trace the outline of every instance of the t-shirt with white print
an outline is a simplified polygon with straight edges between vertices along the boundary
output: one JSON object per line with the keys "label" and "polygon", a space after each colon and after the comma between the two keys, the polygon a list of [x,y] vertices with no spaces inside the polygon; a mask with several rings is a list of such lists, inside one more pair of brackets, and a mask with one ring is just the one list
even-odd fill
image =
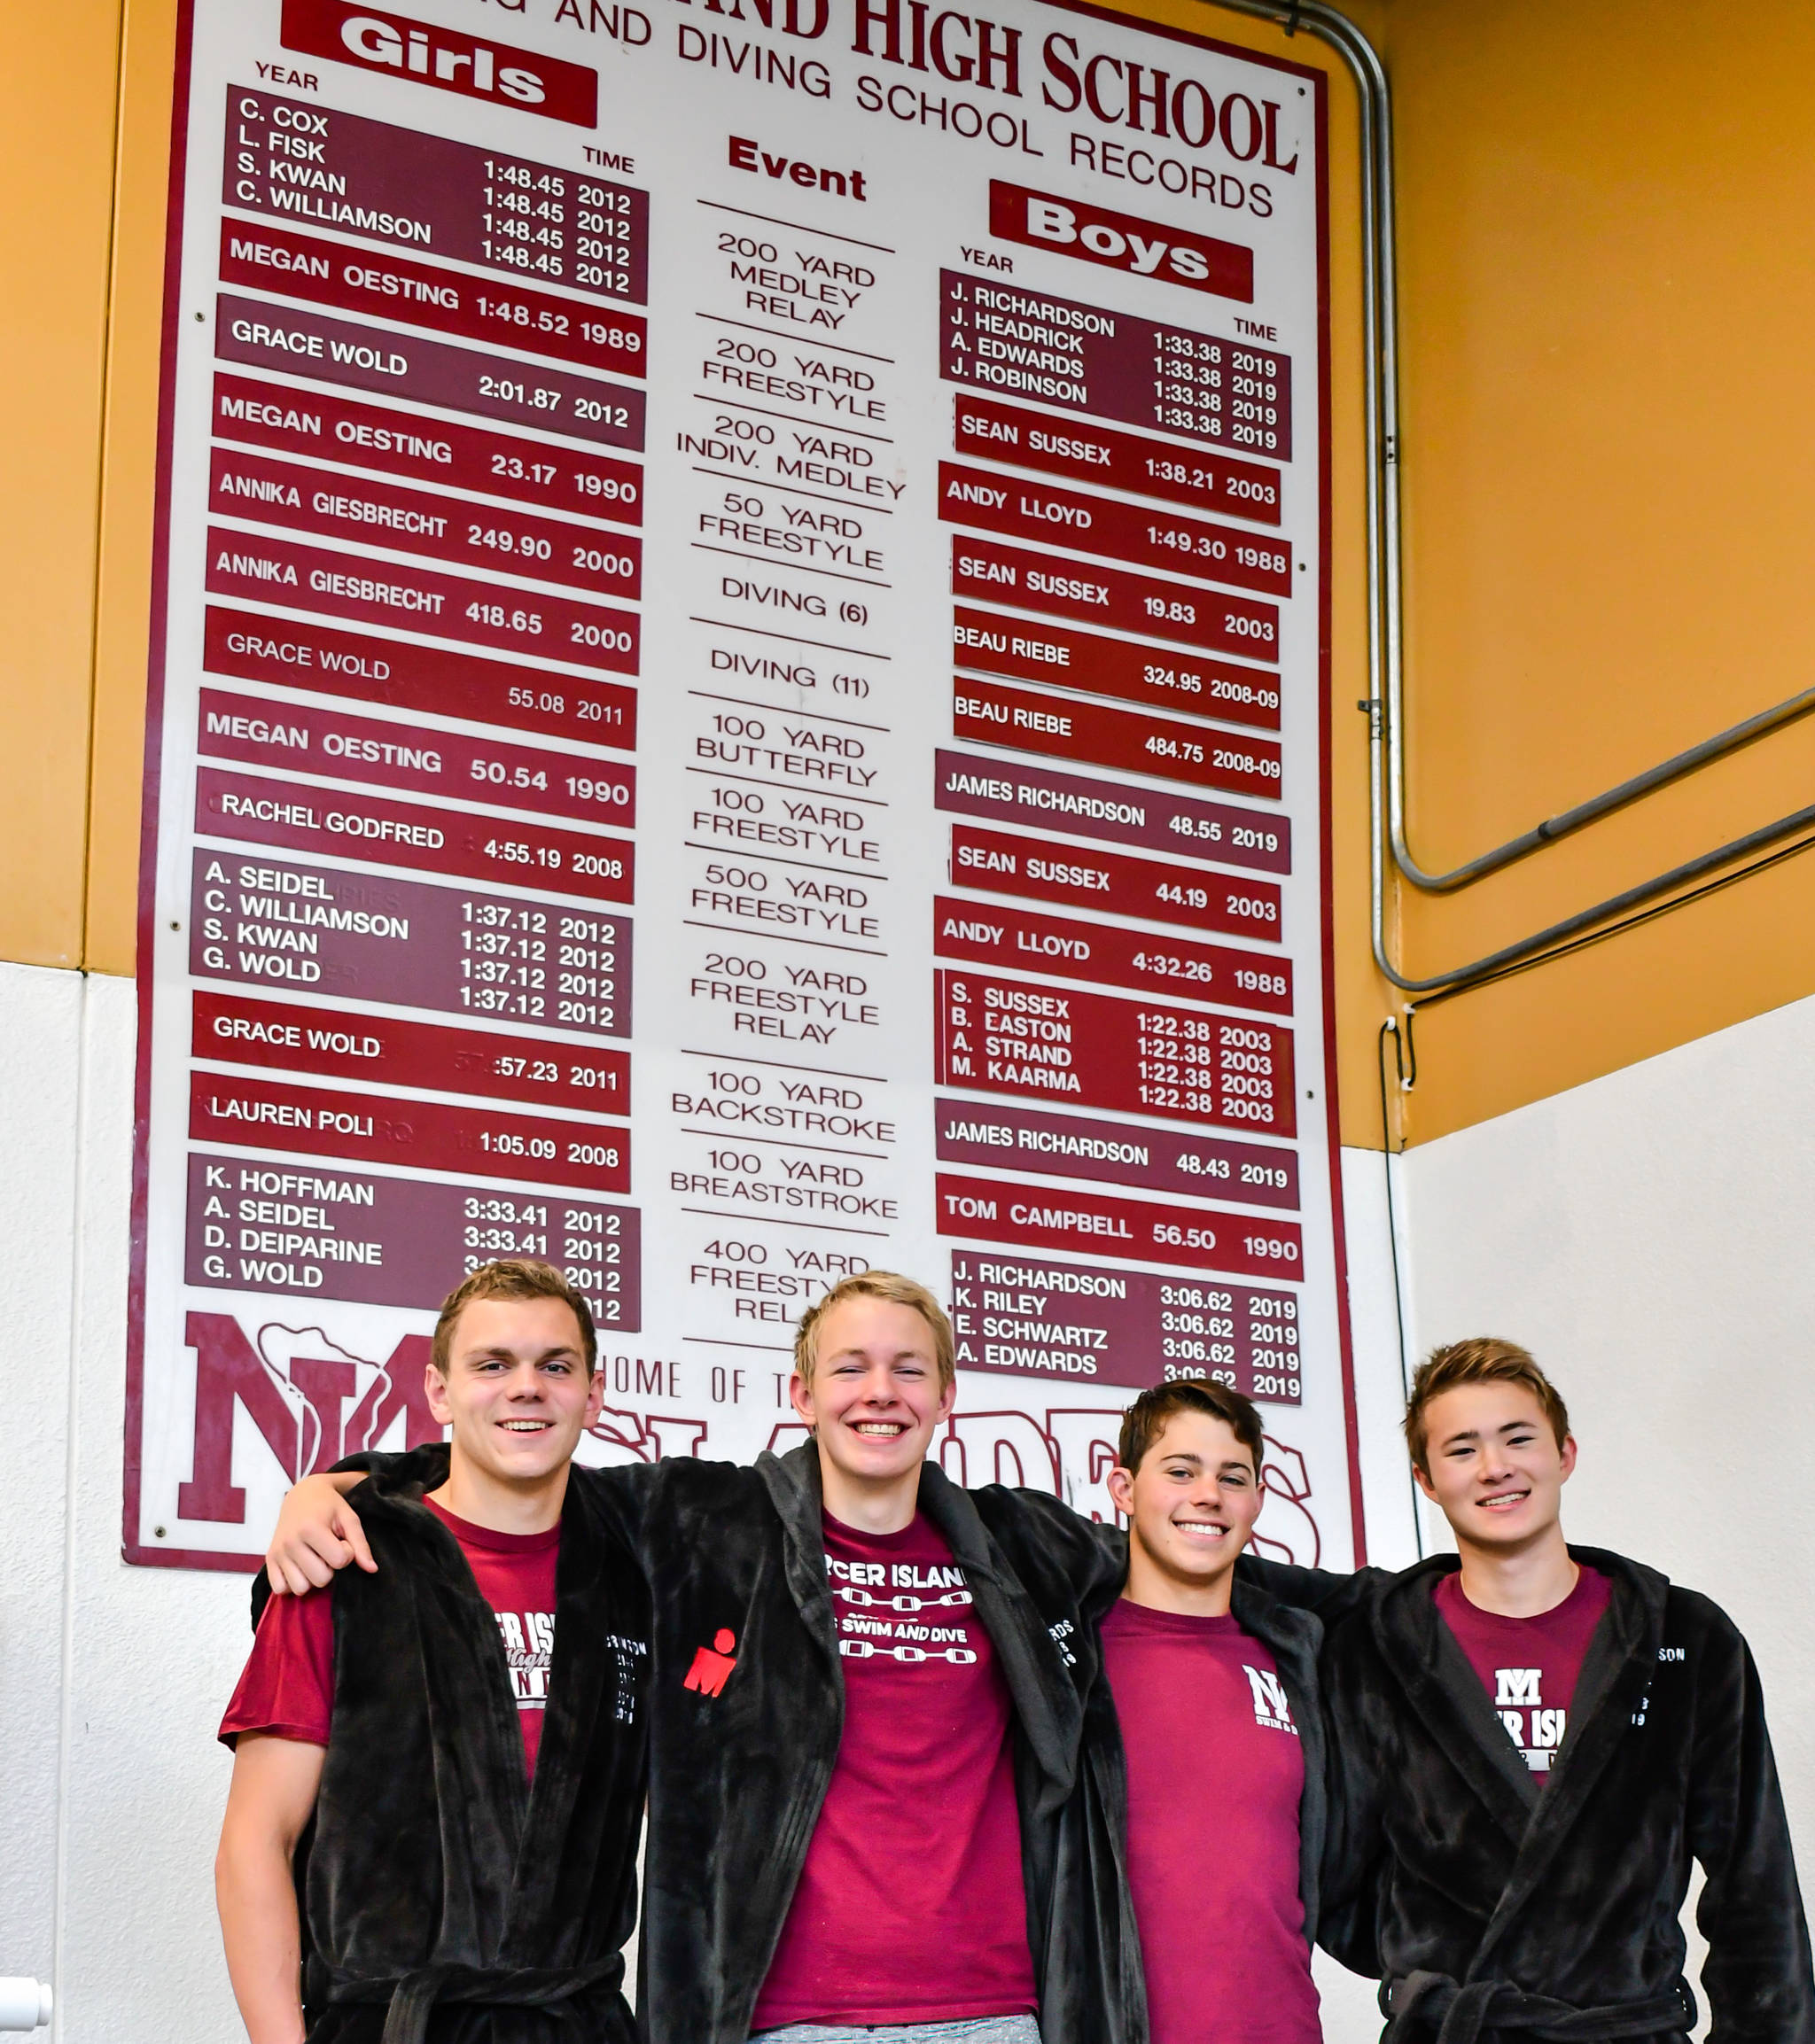
{"label": "t-shirt with white print", "polygon": [[[534,1776],[546,1709],[555,1631],[556,1576],[561,1534],[559,1524],[542,1533],[522,1535],[494,1531],[458,1518],[430,1498],[424,1501],[456,1539],[500,1628],[529,1772]],[[331,1588],[296,1597],[272,1597],[262,1614],[252,1652],[219,1733],[230,1745],[241,1732],[261,1732],[326,1747],[332,1721],[334,1637]]]}
{"label": "t-shirt with white print", "polygon": [[1529,1769],[1542,1781],[1546,1780],[1567,1732],[1568,1714],[1587,1647],[1612,1595],[1610,1580],[1585,1566],[1570,1595],[1552,1610],[1532,1617],[1511,1617],[1485,1611],[1470,1603],[1462,1590],[1460,1570],[1440,1577],[1434,1592],[1436,1605],[1485,1687],[1494,1711]]}
{"label": "t-shirt with white print", "polygon": [[895,1535],[866,1535],[825,1515],[824,1541],[845,1693],[845,1725],[837,1761],[786,1922],[752,2021],[752,2033],[798,2023],[923,2024],[1036,2010],[1009,1734],[1012,1703],[992,1644],[946,1542],[923,1517]]}

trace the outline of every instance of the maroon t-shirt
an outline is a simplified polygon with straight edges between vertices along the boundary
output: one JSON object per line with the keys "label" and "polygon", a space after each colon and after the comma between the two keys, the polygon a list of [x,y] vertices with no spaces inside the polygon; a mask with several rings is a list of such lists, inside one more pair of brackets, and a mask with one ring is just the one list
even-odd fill
{"label": "maroon t-shirt", "polygon": [[833,1774],[751,2028],[756,2032],[807,2021],[858,2025],[930,2022],[1036,2010],[1009,1739],[1011,1701],[992,1644],[946,1543],[923,1517],[892,1535],[861,1534],[825,1515],[824,1541],[845,1687],[845,1726]]}
{"label": "maroon t-shirt", "polygon": [[1196,1617],[1159,1611],[1120,1599],[1102,1623],[1102,1640],[1127,1760],[1129,1877],[1146,1978],[1152,2044],[1200,2044],[1212,2034],[1250,2044],[1320,2044],[1319,1999],[1311,1972],[1300,1887],[1300,1806],[1304,1783],[1303,1747],[1272,1654],[1231,1616]]}
{"label": "maroon t-shirt", "polygon": [[1491,1703],[1530,1770],[1546,1778],[1566,1734],[1568,1712],[1588,1644],[1611,1597],[1611,1583],[1604,1574],[1583,1566],[1576,1587],[1562,1604],[1534,1617],[1510,1617],[1486,1612],[1471,1604],[1463,1593],[1460,1570],[1440,1576],[1434,1592],[1436,1605],[1487,1690]]}
{"label": "maroon t-shirt", "polygon": [[[218,1733],[230,1746],[241,1732],[261,1732],[323,1746],[329,1743],[333,1693],[333,1636],[331,1590],[326,1588],[299,1597],[272,1597],[261,1616],[249,1659]],[[456,1538],[501,1629],[518,1707],[528,1773],[534,1776],[544,1717],[554,1636],[556,1572],[560,1538],[559,1524],[541,1535],[510,1535],[471,1524],[425,1500]]]}

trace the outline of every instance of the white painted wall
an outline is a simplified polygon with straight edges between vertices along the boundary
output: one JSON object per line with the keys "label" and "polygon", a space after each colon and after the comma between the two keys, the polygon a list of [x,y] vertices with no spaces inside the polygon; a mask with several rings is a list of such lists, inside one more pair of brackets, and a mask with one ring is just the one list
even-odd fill
{"label": "white painted wall", "polygon": [[[1386,1175],[1391,1170],[1400,1284],[1406,1318],[1405,1357],[1414,1355],[1412,1243],[1406,1224],[1404,1160],[1364,1149],[1343,1151],[1343,1187],[1350,1274],[1350,1314],[1356,1385],[1358,1432],[1368,1560],[1380,1566],[1405,1566],[1418,1557],[1412,1490],[1400,1434],[1405,1378],[1389,1216]],[[1375,1982],[1350,1974],[1319,1951],[1313,1960],[1327,2044],[1375,2044],[1383,2025],[1375,2003]]]}
{"label": "white painted wall", "polygon": [[[120,1557],[135,990],[124,981],[0,964],[0,1348],[11,1414],[0,1441],[0,1717],[10,1735],[0,1795],[0,1970],[50,1978],[58,1993],[55,2044],[236,2044],[241,2035],[221,1962],[212,1897],[212,1859],[230,1762],[212,1736],[247,1647],[245,1580],[241,1576],[126,1567]],[[1383,1161],[1375,1152],[1344,1154],[1370,1542],[1376,1558],[1406,1557],[1409,1520],[1395,1441],[1399,1365],[1385,1249]]]}
{"label": "white painted wall", "polygon": [[245,1579],[127,1568],[120,1558],[127,1258],[132,1100],[133,988],[126,982],[0,965],[0,1354],[9,1418],[0,1434],[0,1711],[8,1745],[0,1788],[0,1970],[51,1979],[58,1995],[54,2038],[92,2044],[230,2044],[240,2034],[221,1962],[212,1901],[212,1857],[230,1760],[212,1736],[248,1643]]}
{"label": "white painted wall", "polygon": [[[1809,1584],[1815,1576],[1815,1496],[1800,1454],[1815,1411],[1815,1000],[1803,1000],[1406,1154],[1400,1165],[1414,1267],[1410,1297],[1414,1354],[1473,1334],[1504,1335],[1530,1348],[1563,1390],[1582,1454],[1565,1498],[1565,1527],[1574,1540],[1629,1553],[1718,1600],[1745,1631],[1759,1665],[1806,1891],[1815,1872],[1815,1627],[1809,1622]],[[1358,2044],[1373,2031],[1350,2027],[1348,2005],[1330,2037]],[[1452,1545],[1434,1513],[1429,1545]]]}
{"label": "white painted wall", "polygon": [[1815,1001],[1806,999],[1406,1154],[1403,1165],[1416,1261],[1414,1307],[1416,1352],[1468,1334],[1501,1333],[1531,1348],[1564,1391],[1582,1457],[1566,1495],[1565,1525],[1573,1539],[1627,1551],[1717,1598],[1748,1634],[1761,1667],[1795,1815],[1815,1855],[1815,1629],[1807,1623],[1805,1587],[1815,1569],[1815,1494],[1796,1449],[1815,1405]]}

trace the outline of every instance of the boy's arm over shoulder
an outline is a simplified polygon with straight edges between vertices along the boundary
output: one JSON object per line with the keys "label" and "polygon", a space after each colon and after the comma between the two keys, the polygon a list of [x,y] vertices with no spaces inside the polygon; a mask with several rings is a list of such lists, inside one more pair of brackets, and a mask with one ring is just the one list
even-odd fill
{"label": "boy's arm over shoulder", "polygon": [[253,1619],[256,1627],[267,1596],[300,1595],[327,1586],[339,1570],[354,1563],[369,1574],[378,1571],[356,1508],[346,1502],[350,1493],[370,1476],[378,1473],[393,1481],[419,1481],[426,1490],[445,1480],[448,1449],[436,1441],[400,1454],[365,1450],[345,1457],[328,1471],[302,1476],[284,1496],[253,1594]]}
{"label": "boy's arm over shoulder", "polygon": [[583,1486],[634,1552],[666,1554],[692,1535],[697,1524],[708,1527],[712,1519],[750,1494],[760,1481],[752,1465],[675,1455],[647,1464],[627,1463],[597,1467],[574,1463],[571,1480]]}
{"label": "boy's arm over shoulder", "polygon": [[1243,1555],[1235,1565],[1239,1574],[1279,1603],[1314,1613],[1329,1629],[1362,1605],[1376,1586],[1388,1579],[1389,1572],[1369,1566],[1347,1573],[1270,1561],[1251,1554]]}
{"label": "boy's arm over shoulder", "polygon": [[1118,1527],[1087,1519],[1051,1493],[992,1483],[970,1493],[978,1510],[993,1535],[1015,1566],[1032,1565],[1056,1568],[1080,1603],[1118,1595],[1127,1574],[1127,1536]]}
{"label": "boy's arm over shoulder", "polygon": [[[264,1575],[253,1584],[253,1619],[256,1623],[266,1596],[303,1593],[327,1585],[338,1571],[354,1563],[371,1574],[378,1569],[350,1493],[370,1476],[389,1484],[417,1483],[425,1490],[436,1488],[447,1478],[447,1443],[433,1441],[402,1453],[365,1451],[345,1457],[329,1472],[303,1477],[286,1494],[266,1554]],[[730,1503],[758,1479],[749,1465],[677,1457],[650,1463],[594,1467],[575,1461],[572,1479],[585,1485],[633,1550],[641,1552],[650,1539],[660,1540],[693,1512],[707,1512]]]}
{"label": "boy's arm over shoulder", "polygon": [[1725,1613],[1705,1597],[1672,1587],[1666,1607],[1664,1657],[1653,1683],[1671,1679],[1668,1658],[1679,1644],[1694,1690],[1694,1727],[1687,1801],[1690,1846],[1707,1876],[1695,1916],[1709,1948],[1701,1973],[1711,2009],[1710,2044],[1811,2044],[1815,2039],[1815,1985],[1809,1936],[1757,1671],[1745,1639]]}
{"label": "boy's arm over shoulder", "polygon": [[[1086,1519],[1056,1496],[1027,1488],[988,1484],[971,1492],[978,1510],[998,1540],[1013,1554],[1017,1542],[1033,1542],[1040,1556],[1061,1568],[1081,1599],[1119,1592],[1127,1573],[1127,1535],[1118,1526]],[[1315,1613],[1328,1628],[1365,1602],[1375,1586],[1388,1579],[1388,1572],[1369,1566],[1347,1574],[1272,1562],[1245,1554],[1235,1566],[1244,1578],[1276,1602]]]}

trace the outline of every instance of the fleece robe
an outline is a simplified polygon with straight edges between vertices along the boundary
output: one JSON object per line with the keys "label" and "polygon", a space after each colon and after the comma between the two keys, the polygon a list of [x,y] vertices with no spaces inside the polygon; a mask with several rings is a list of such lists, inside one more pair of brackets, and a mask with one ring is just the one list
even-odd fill
{"label": "fleece robe", "polygon": [[[616,1526],[648,1583],[650,1600],[649,1815],[637,2007],[647,2044],[744,2044],[832,1774],[844,1725],[844,1683],[824,1550],[818,1453],[810,1445],[744,1466],[677,1457],[637,1467],[573,1470],[572,1485]],[[917,1506],[949,1543],[995,1652],[1013,1703],[1012,1743],[1029,1936],[1044,2044],[1090,2044],[1118,2033],[1107,2002],[1116,1990],[1095,1957],[1115,1945],[1118,1890],[1077,1892],[1099,1872],[1062,1837],[1063,1815],[1076,1780],[1086,1696],[1101,1667],[1083,1615],[1084,1597],[1120,1581],[1122,1565],[1059,1500],[995,1486],[968,1492],[929,1463],[921,1473]],[[385,1469],[434,1488],[446,1467],[446,1449],[427,1445],[402,1457],[362,1456],[341,1466]],[[1100,1905],[1110,1916],[1082,1949],[1076,1926]]]}
{"label": "fleece robe", "polygon": [[[419,1471],[378,1473],[350,1494],[379,1566],[376,1575],[347,1568],[334,1581],[334,1709],[316,1807],[297,1861],[305,1958],[303,1999],[313,2044],[630,2044],[635,2029],[622,1992],[622,1946],[635,1924],[636,1857],[645,1769],[649,1611],[643,1580],[592,1490],[571,1482],[564,1506],[547,1716],[532,1791],[502,1638],[456,1540],[424,1504]],[[254,1618],[267,1589],[261,1576],[254,1593]]]}
{"label": "fleece robe", "polygon": [[1446,1555],[1371,1584],[1362,1602],[1331,1633],[1324,1662],[1342,1840],[1340,1888],[1326,1892],[1322,1941],[1355,1970],[1379,1972],[1390,2044],[1470,2044],[1478,2034],[1587,2044],[1601,2040],[1681,2038],[1696,2021],[1679,1917],[1694,1861],[1706,1875],[1696,1918],[1710,1948],[1702,1976],[1712,2009],[1711,2044],[1815,2044],[1815,1992],[1810,1944],[1756,1667],[1741,1635],[1711,1601],[1616,1554],[1572,1548],[1575,1559],[1609,1576],[1613,1597],[1589,1647],[1569,1711],[1567,1736],[1547,1777],[1531,1774],[1497,1717],[1484,1686],[1434,1606],[1434,1581],[1458,1560]]}

